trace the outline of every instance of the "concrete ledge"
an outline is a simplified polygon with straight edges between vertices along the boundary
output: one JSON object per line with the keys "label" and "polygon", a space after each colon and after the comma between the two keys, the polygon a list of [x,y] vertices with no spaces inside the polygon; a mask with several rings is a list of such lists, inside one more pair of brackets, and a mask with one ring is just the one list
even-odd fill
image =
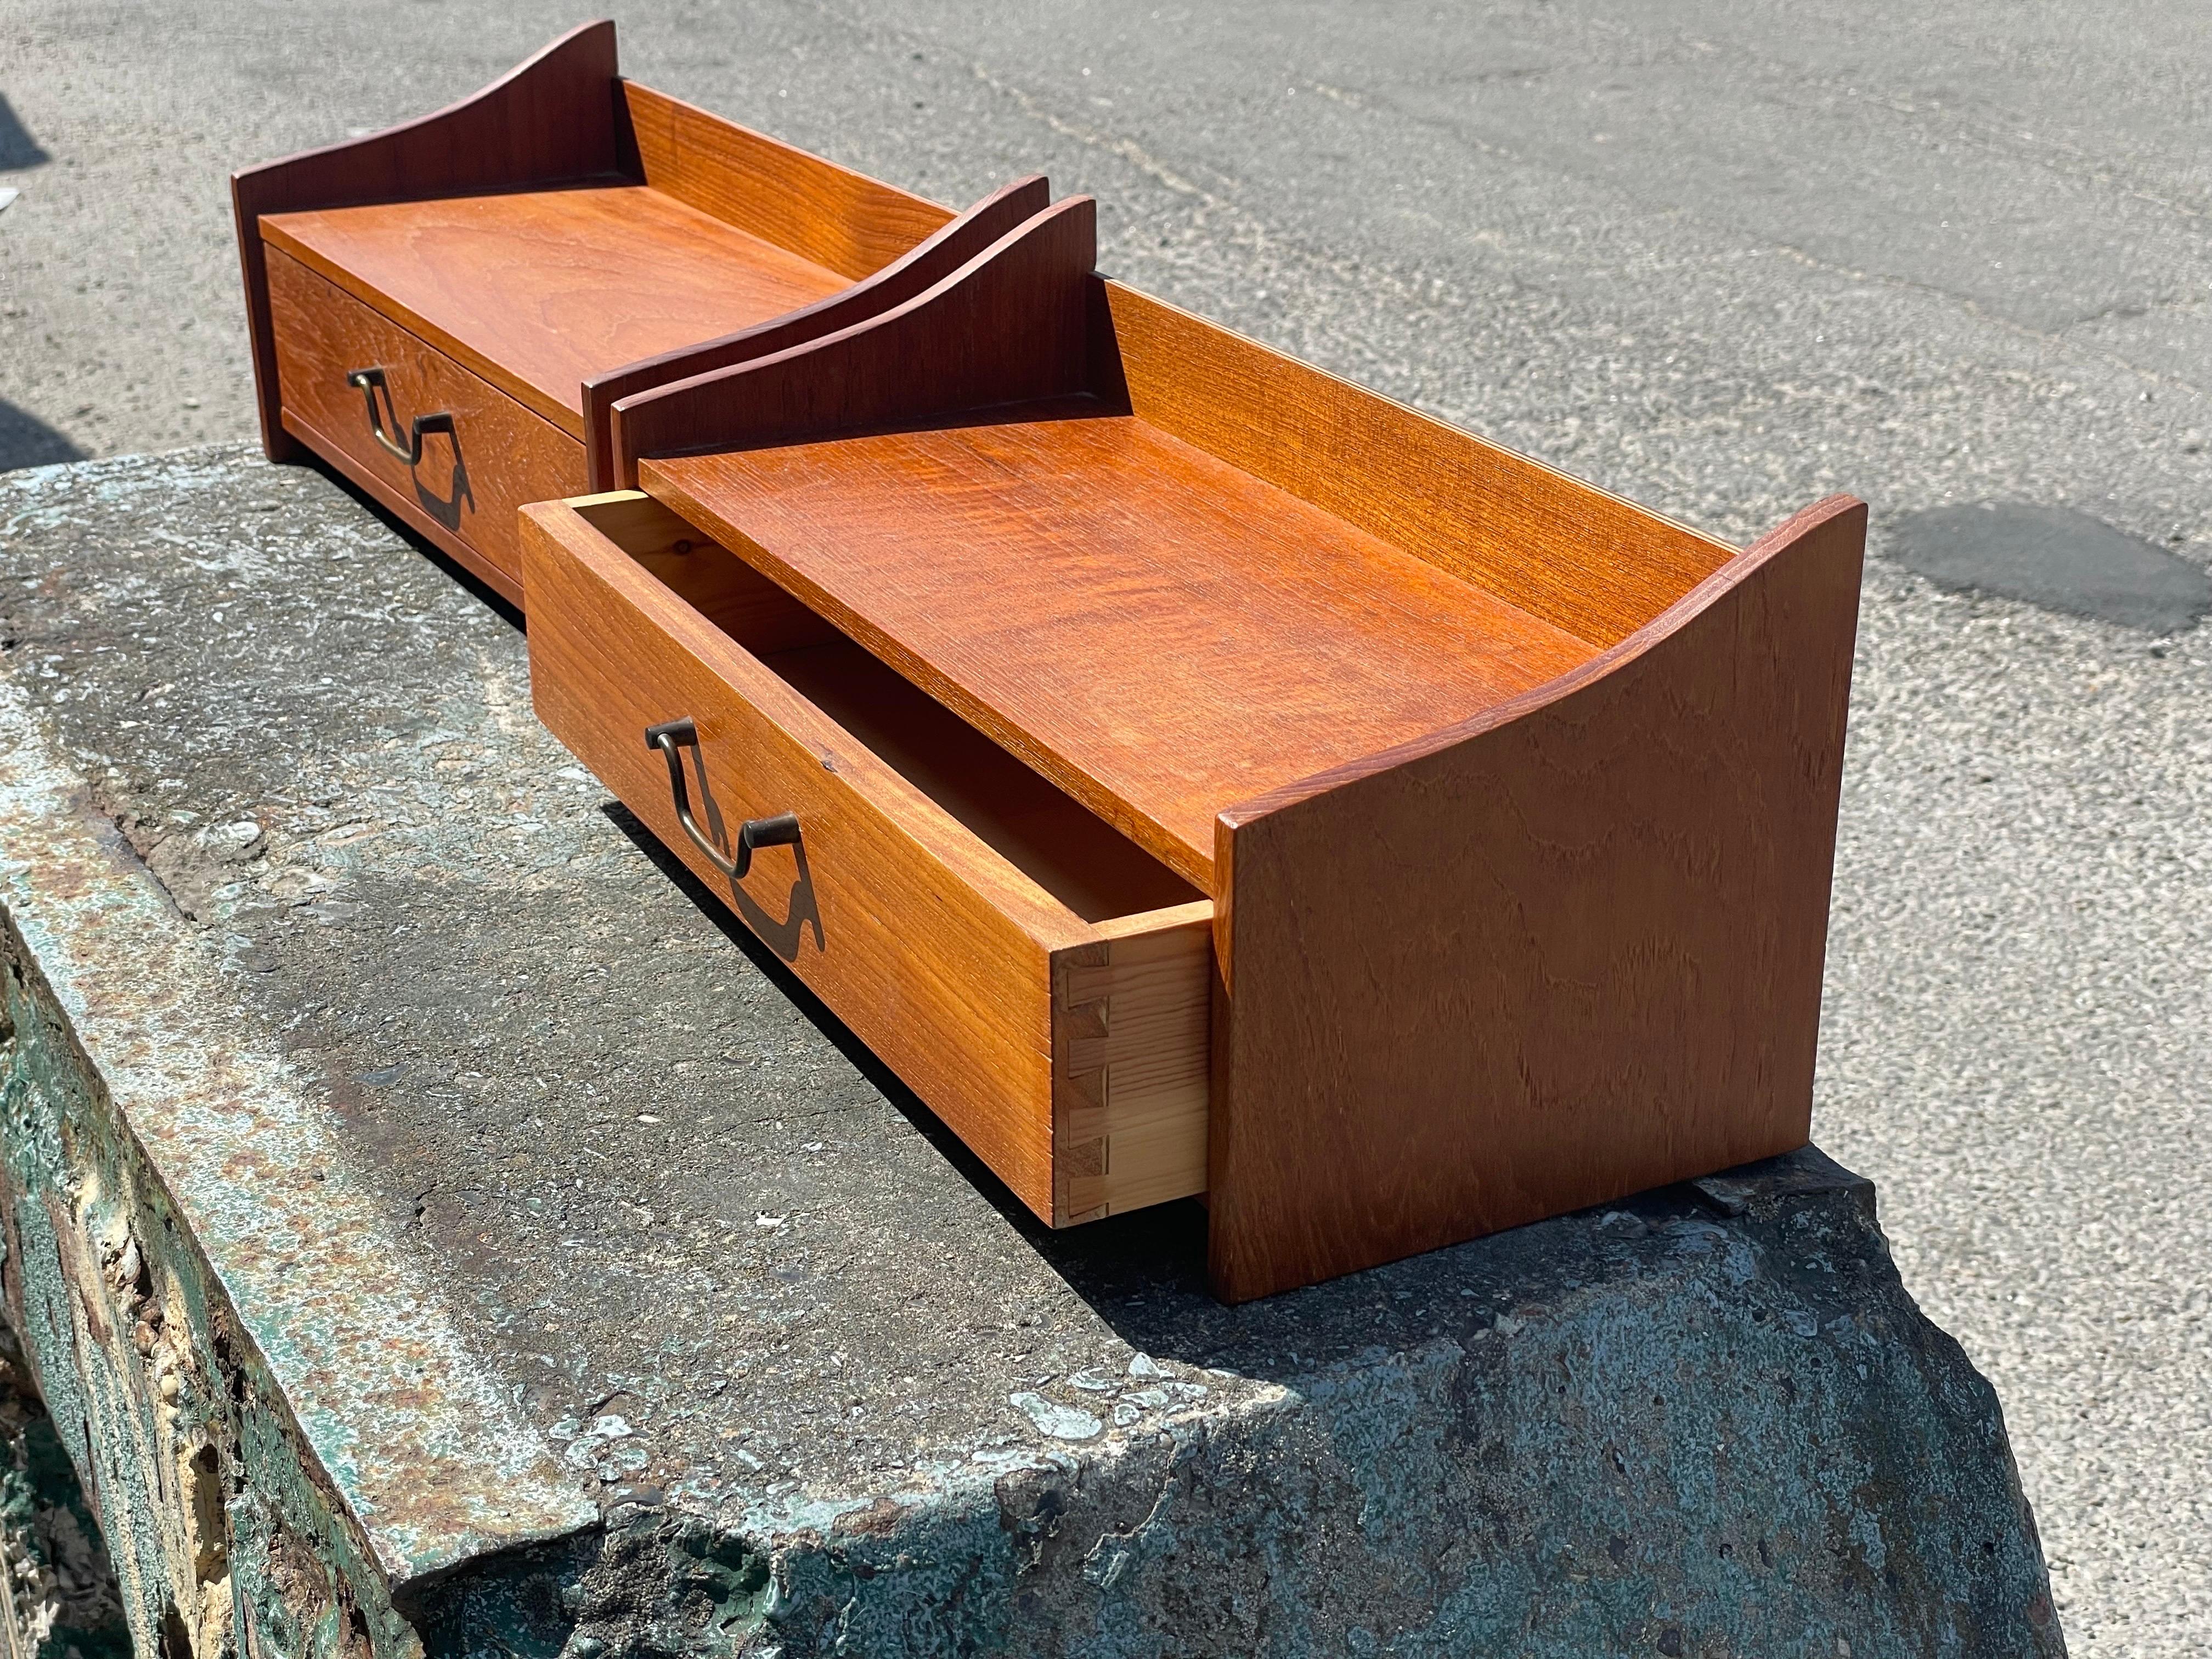
{"label": "concrete ledge", "polygon": [[1814,1152],[1234,1310],[1203,1294],[1200,1215],[1187,1205],[1046,1235],[763,954],[750,950],[530,718],[520,634],[323,476],[215,449],[0,477],[0,1169],[8,1310],[105,1525],[140,1650],[214,1657],[241,1633],[252,1654],[1273,1654],[2055,1655],[2063,1651],[1994,1395],[1898,1283],[1865,1185]]}

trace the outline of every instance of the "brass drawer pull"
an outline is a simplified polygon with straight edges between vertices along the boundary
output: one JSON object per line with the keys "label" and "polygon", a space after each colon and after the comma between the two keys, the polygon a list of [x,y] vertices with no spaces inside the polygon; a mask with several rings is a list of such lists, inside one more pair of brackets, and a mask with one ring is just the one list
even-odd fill
{"label": "brass drawer pull", "polygon": [[647,727],[645,735],[648,747],[659,750],[666,759],[674,806],[680,823],[694,843],[726,876],[741,880],[748,872],[756,848],[798,844],[801,836],[800,823],[795,813],[744,821],[736,837],[737,856],[734,861],[726,857],[702,830],[692,814],[680,750],[700,746],[695,721],[688,717]]}
{"label": "brass drawer pull", "polygon": [[[449,412],[436,412],[416,416],[411,422],[410,444],[403,446],[386,430],[378,403],[378,392],[382,390],[386,406],[390,407],[392,398],[382,367],[373,367],[348,373],[346,384],[363,390],[372,434],[382,447],[412,469],[421,463],[425,434],[436,433],[455,435],[454,416]],[[397,424],[396,409],[393,412],[393,425]]]}

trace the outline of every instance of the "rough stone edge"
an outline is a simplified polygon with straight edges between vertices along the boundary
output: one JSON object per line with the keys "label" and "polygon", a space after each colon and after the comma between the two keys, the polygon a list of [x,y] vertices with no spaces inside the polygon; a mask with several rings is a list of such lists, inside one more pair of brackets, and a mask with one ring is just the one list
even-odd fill
{"label": "rough stone edge", "polygon": [[114,1119],[133,1139],[294,1417],[301,1453],[338,1493],[381,1569],[397,1586],[478,1554],[596,1525],[599,1512],[466,1350],[428,1281],[405,1260],[374,1194],[353,1178],[283,1057],[219,1020],[231,1000],[163,890],[113,829],[88,811],[85,783],[54,760],[19,689],[0,682],[0,900],[106,1094]]}

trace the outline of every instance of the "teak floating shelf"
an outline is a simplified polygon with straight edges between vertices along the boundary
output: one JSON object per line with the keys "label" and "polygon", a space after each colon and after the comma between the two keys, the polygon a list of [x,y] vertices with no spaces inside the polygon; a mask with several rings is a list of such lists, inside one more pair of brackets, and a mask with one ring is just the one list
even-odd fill
{"label": "teak floating shelf", "polygon": [[1075,198],[1036,213],[916,296],[782,350],[613,401],[607,492],[523,510],[534,694],[540,716],[1044,1218],[1060,1226],[1193,1193],[1207,1195],[1213,1284],[1229,1299],[1255,1297],[1794,1147],[1806,1139],[1865,508],[1838,496],[1739,551],[1097,276],[1092,204]]}
{"label": "teak floating shelf", "polygon": [[580,27],[473,98],[400,128],[239,173],[233,186],[264,445],[273,459],[309,447],[506,598],[522,603],[515,513],[524,502],[605,487],[609,476],[608,411],[614,400],[647,387],[775,352],[915,297],[1045,206],[1044,179],[1021,179],[961,216],[619,78],[612,23]]}

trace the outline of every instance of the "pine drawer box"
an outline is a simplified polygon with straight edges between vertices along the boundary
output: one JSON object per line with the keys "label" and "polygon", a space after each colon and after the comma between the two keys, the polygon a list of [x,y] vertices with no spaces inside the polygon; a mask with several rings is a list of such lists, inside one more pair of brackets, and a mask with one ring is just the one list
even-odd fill
{"label": "pine drawer box", "polygon": [[1244,1299],[1796,1146],[1807,1133],[1865,508],[1834,497],[1738,550],[1097,276],[1091,204],[1076,198],[1047,209],[921,295],[797,349],[616,401],[611,465],[626,489],[523,511],[534,696],[540,715],[1038,1214],[1055,1225],[1203,1192],[1216,1291]]}
{"label": "pine drawer box", "polygon": [[310,447],[508,599],[522,602],[516,511],[525,502],[604,486],[608,469],[607,410],[626,393],[786,349],[917,295],[1045,205],[1044,180],[1023,179],[957,218],[944,209],[620,79],[611,22],[580,27],[475,97],[404,127],[240,173],[233,185],[264,445],[273,459]]}

